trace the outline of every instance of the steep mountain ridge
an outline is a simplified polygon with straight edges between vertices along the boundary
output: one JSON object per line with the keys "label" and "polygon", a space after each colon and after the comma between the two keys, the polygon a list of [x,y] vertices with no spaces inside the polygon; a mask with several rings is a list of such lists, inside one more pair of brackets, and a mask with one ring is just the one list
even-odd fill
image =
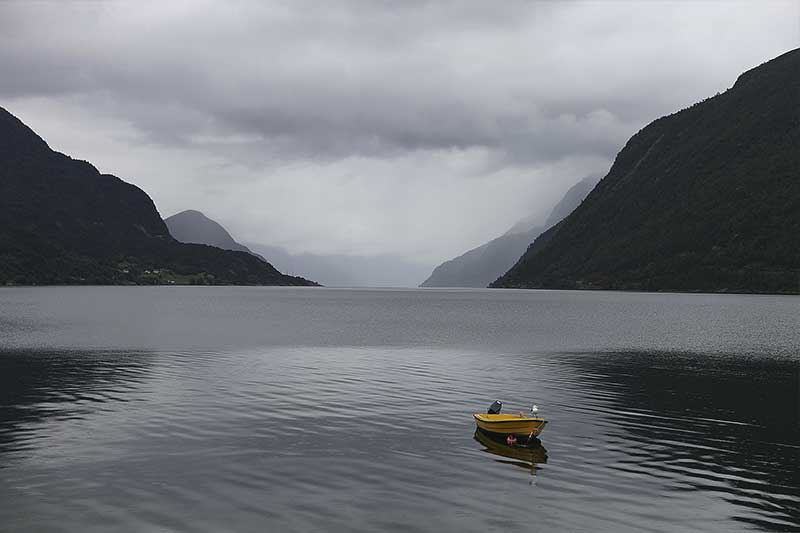
{"label": "steep mountain ridge", "polygon": [[486,287],[514,265],[532,242],[547,228],[561,220],[577,207],[597,182],[597,178],[590,176],[584,178],[570,188],[552,210],[543,226],[535,224],[535,220],[527,218],[518,222],[504,234],[490,241],[436,267],[431,274],[420,286],[425,287]]}
{"label": "steep mountain ridge", "polygon": [[0,106],[0,284],[143,284],[174,283],[312,285],[308,280],[282,275],[270,265],[248,254],[225,251],[208,246],[180,244],[171,237],[152,200],[143,190],[112,175],[102,174],[90,164],[51,150],[45,141],[9,112]]}
{"label": "steep mountain ridge", "polygon": [[620,152],[608,174],[579,207],[559,225],[539,237],[514,267],[492,285],[496,287],[621,289],[625,290],[800,293],[800,84],[800,49],[795,49],[741,75],[731,89],[674,114],[656,120],[634,135]]}

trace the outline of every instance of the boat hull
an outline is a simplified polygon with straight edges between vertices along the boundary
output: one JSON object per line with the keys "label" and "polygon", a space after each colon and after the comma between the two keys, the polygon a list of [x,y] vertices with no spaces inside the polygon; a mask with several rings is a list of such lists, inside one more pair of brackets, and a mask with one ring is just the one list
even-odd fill
{"label": "boat hull", "polygon": [[492,414],[483,414],[479,413],[473,415],[477,425],[481,429],[489,433],[501,435],[530,435],[537,437],[544,429],[547,422],[543,418],[523,417],[514,415]]}

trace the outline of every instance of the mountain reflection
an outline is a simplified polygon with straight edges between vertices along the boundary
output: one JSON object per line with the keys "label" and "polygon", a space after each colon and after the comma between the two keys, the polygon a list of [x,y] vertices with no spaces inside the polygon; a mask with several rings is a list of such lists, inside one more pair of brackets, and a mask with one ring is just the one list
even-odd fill
{"label": "mountain reflection", "polygon": [[35,446],[37,434],[44,431],[40,424],[47,421],[57,422],[81,419],[90,414],[103,411],[103,404],[129,401],[129,393],[138,388],[147,376],[149,369],[149,354],[138,352],[115,352],[43,351],[26,350],[0,352],[0,460],[9,454],[24,455],[26,450]]}
{"label": "mountain reflection", "polygon": [[673,490],[710,490],[741,509],[743,514],[732,518],[760,527],[774,528],[783,524],[800,524],[800,458],[799,391],[800,362],[738,356],[712,356],[705,354],[631,352],[578,355],[565,358],[561,363],[575,366],[580,377],[603,402],[588,407],[603,412],[598,423],[609,448],[621,450],[628,456],[611,467],[630,475],[648,474],[661,479]]}

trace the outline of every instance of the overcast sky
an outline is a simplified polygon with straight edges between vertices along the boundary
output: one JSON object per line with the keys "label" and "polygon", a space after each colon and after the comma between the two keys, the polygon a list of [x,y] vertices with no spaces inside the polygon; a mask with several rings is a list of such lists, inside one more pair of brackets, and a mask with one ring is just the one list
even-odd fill
{"label": "overcast sky", "polygon": [[377,1],[191,2],[0,2],[0,104],[34,128],[51,146],[144,188],[164,217],[192,207],[223,223],[239,240],[281,245],[299,253],[401,254],[414,261],[437,263],[493,238],[523,217],[536,213],[543,219],[564,191],[587,174],[604,175],[624,142],[648,122],[730,87],[741,72],[800,45],[800,1],[654,2]]}

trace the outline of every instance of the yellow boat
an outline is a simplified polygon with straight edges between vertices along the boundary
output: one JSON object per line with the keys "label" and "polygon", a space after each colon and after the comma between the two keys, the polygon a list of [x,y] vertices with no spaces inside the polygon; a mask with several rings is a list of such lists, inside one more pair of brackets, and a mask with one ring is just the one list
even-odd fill
{"label": "yellow boat", "polygon": [[478,413],[472,414],[479,428],[489,433],[501,435],[521,435],[533,437],[538,437],[544,429],[547,422],[544,418],[538,416],[538,408],[534,405],[531,409],[531,416],[526,416],[522,411],[518,415],[500,414],[502,403],[500,400],[496,400],[489,408],[487,413]]}
{"label": "yellow boat", "polygon": [[511,434],[538,437],[544,429],[547,421],[540,417],[531,417],[518,415],[502,414],[491,414],[477,413],[473,415],[478,427],[483,430],[490,433],[505,435]]}

